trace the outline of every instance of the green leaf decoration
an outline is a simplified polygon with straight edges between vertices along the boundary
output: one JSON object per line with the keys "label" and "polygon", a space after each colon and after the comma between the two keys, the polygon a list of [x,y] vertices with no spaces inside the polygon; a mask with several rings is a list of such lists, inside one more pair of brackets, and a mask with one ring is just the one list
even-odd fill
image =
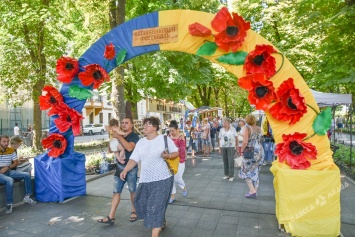
{"label": "green leaf decoration", "polygon": [[196,53],[196,55],[203,56],[209,56],[213,55],[218,47],[215,42],[207,42],[205,43],[201,46],[199,48]]}
{"label": "green leaf decoration", "polygon": [[75,98],[79,99],[80,100],[85,100],[91,97],[92,97],[92,93],[87,89],[83,88],[81,88],[77,85],[74,85],[70,87],[69,92],[69,96]]}
{"label": "green leaf decoration", "polygon": [[228,64],[233,65],[243,65],[245,61],[245,59],[248,54],[247,52],[242,51],[238,51],[234,53],[229,53],[224,55],[217,58],[217,61]]}
{"label": "green leaf decoration", "polygon": [[331,126],[331,122],[332,116],[331,109],[329,106],[327,109],[318,114],[312,125],[312,127],[314,131],[317,135],[326,135]]}
{"label": "green leaf decoration", "polygon": [[116,63],[118,67],[124,60],[126,56],[127,52],[125,49],[120,50],[117,54],[116,59]]}

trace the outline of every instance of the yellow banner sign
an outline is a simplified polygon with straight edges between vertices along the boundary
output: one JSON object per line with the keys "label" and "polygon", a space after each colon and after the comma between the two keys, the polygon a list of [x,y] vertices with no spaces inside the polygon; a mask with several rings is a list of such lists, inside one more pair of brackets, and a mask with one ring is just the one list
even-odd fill
{"label": "yellow banner sign", "polygon": [[159,27],[142,29],[133,31],[132,44],[134,46],[139,46],[155,44],[160,44],[164,43],[177,42],[178,40],[178,25],[176,24],[177,25],[172,25]]}

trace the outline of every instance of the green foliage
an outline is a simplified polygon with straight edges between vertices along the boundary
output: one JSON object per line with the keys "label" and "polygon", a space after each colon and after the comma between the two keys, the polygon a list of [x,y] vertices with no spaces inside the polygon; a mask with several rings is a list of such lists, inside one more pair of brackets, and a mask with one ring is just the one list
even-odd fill
{"label": "green foliage", "polygon": [[218,47],[216,43],[214,42],[207,42],[205,43],[199,47],[198,51],[197,49],[196,55],[201,56],[209,56],[213,55]]}
{"label": "green foliage", "polygon": [[317,135],[326,135],[328,130],[330,129],[332,117],[332,112],[330,107],[328,107],[328,108],[324,110],[319,114],[317,116],[312,125],[312,127],[314,131]]}
{"label": "green foliage", "polygon": [[246,1],[233,1],[233,10],[237,12],[251,22],[252,29],[259,33],[271,42],[290,60],[300,73],[311,88],[325,92],[348,93],[352,93],[355,99],[355,71],[353,68],[355,45],[354,43],[355,37],[354,31],[355,25],[354,17],[355,13],[355,4],[348,4],[344,1],[324,0],[300,0],[292,1],[288,0],[272,1],[258,1],[246,0]]}
{"label": "green foliage", "polygon": [[[100,164],[103,160],[102,153],[98,152],[97,153],[93,153],[89,155],[86,155],[85,168],[86,172],[89,173],[97,173],[100,169]],[[106,160],[109,164],[113,162],[114,160],[114,155],[112,154],[108,155]]]}
{"label": "green foliage", "polygon": [[238,51],[234,53],[229,53],[219,57],[218,59],[217,57],[217,61],[224,63],[226,63],[232,65],[244,65],[245,59],[248,53],[243,51]]}
{"label": "green foliage", "polygon": [[[108,138],[107,140],[101,139],[103,140],[97,140],[81,142],[77,142],[74,144],[74,148],[76,151],[81,150],[83,151],[93,149],[101,149],[101,147],[108,147],[109,142]],[[33,149],[32,147],[27,147],[23,145],[19,148],[19,150],[18,151],[20,155],[26,157],[24,158],[30,157],[34,157],[39,154],[42,153],[41,151]]]}
{"label": "green foliage", "polygon": [[116,59],[116,65],[120,65],[124,60],[126,56],[127,52],[125,49],[120,50],[117,54]]}
{"label": "green foliage", "polygon": [[81,88],[77,85],[73,85],[75,86],[71,86],[69,90],[69,96],[76,98],[80,100],[85,100],[93,96],[91,91],[85,88]]}

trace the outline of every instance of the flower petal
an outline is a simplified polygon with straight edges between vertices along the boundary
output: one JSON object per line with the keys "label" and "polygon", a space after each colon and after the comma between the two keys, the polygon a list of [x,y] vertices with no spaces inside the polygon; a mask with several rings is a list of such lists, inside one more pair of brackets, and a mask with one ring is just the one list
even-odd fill
{"label": "flower petal", "polygon": [[191,34],[193,36],[206,37],[211,35],[212,33],[212,31],[208,28],[197,22],[196,22],[193,24],[189,25],[189,34]]}
{"label": "flower petal", "polygon": [[211,20],[211,24],[212,28],[218,32],[221,32],[225,30],[227,26],[227,22],[231,20],[233,20],[232,19],[231,15],[226,7],[223,7],[216,15],[212,21]]}

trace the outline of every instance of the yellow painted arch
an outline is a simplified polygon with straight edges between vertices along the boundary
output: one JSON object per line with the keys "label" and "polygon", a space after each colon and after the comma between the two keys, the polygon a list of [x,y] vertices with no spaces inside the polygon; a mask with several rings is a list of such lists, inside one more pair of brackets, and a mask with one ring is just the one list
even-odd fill
{"label": "yellow painted arch", "polygon": [[[271,170],[275,176],[274,181],[276,205],[276,213],[279,223],[285,226],[286,230],[297,236],[338,236],[340,232],[340,171],[333,161],[329,141],[326,135],[322,136],[316,135],[306,141],[316,146],[318,153],[316,160],[310,160],[311,166],[306,170],[293,170],[286,164],[274,161]],[[178,51],[195,54],[200,46],[207,40],[214,41],[213,36],[209,38],[197,37],[191,36],[188,32],[189,25],[197,22],[209,28],[214,32],[211,26],[211,22],[215,16],[214,14],[189,10],[171,10],[159,12],[159,26],[178,25],[178,41],[173,43],[160,44],[160,50],[171,51]],[[286,122],[275,120],[267,111],[266,114],[272,128],[276,143],[282,142],[282,134],[292,134],[295,132],[307,133],[308,137],[313,134],[312,124],[317,115],[313,110],[308,108],[306,113],[295,125],[290,125]],[[305,99],[306,103],[319,111],[317,104],[308,86],[302,77],[288,59],[284,57],[284,62],[280,71],[270,79],[273,83],[275,88],[278,88],[281,83],[289,78],[293,78],[295,86],[300,92]],[[254,50],[257,44],[262,44],[273,45],[270,42],[252,30],[248,30],[246,38],[240,50],[248,52]],[[212,56],[205,58],[219,64],[239,78],[246,75],[242,66],[237,66],[220,63],[215,59],[227,52],[217,49],[216,53]],[[282,55],[274,55],[277,62],[276,68],[280,67],[282,63]]]}

